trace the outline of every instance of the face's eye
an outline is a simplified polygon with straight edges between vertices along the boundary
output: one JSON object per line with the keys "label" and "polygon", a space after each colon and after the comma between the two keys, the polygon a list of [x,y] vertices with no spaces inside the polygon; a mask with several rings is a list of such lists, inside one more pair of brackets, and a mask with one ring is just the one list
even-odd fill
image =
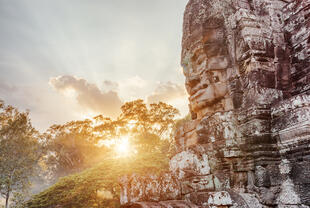
{"label": "face's eye", "polygon": [[219,77],[218,76],[214,76],[213,80],[215,84],[216,83],[219,82]]}

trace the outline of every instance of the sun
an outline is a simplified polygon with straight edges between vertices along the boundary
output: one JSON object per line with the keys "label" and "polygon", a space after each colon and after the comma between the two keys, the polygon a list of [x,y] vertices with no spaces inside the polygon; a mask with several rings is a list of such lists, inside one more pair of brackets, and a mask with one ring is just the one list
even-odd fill
{"label": "sun", "polygon": [[118,157],[125,157],[130,156],[131,152],[131,148],[130,144],[129,139],[128,137],[121,137],[123,138],[116,139],[115,142],[114,150],[116,153]]}

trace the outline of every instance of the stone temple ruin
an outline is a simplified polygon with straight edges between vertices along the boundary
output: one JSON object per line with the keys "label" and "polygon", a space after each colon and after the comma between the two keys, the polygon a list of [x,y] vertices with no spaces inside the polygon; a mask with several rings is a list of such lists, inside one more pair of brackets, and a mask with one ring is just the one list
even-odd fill
{"label": "stone temple ruin", "polygon": [[192,120],[186,123],[177,131],[176,138],[178,153],[170,160],[170,171],[160,176],[151,175],[143,177],[134,175],[122,178],[121,184],[122,188],[121,201],[123,207],[171,208],[176,207],[220,207],[263,208],[272,207],[289,208],[310,207],[310,35],[310,0],[190,0],[184,14],[182,50],[182,64],[186,78],[186,86],[189,97]]}

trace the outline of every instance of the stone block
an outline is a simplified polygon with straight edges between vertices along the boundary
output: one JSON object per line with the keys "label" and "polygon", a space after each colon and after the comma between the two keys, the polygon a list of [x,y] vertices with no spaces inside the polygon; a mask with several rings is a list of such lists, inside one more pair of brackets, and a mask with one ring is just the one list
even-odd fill
{"label": "stone block", "polygon": [[220,206],[224,206],[233,205],[233,203],[229,193],[225,191],[220,191],[222,192],[209,192],[208,195],[208,204],[211,205]]}
{"label": "stone block", "polygon": [[208,157],[208,153],[206,152],[204,147],[200,145],[196,145],[195,147],[191,148],[188,149],[175,155],[175,156],[171,158],[170,163],[170,171],[176,175],[180,180],[189,176],[201,176],[210,174],[210,169]]}
{"label": "stone block", "polygon": [[182,190],[182,194],[185,195],[194,192],[210,191],[214,191],[215,189],[213,178],[213,176],[212,175],[209,175],[205,176],[196,176],[184,179],[181,183]]}

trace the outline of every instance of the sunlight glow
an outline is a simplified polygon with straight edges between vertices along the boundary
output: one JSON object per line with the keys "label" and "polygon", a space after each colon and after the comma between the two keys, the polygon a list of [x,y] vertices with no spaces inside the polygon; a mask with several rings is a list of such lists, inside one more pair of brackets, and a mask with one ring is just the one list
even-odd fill
{"label": "sunlight glow", "polygon": [[132,120],[128,122],[127,126],[131,131],[136,125],[136,121]]}
{"label": "sunlight glow", "polygon": [[131,149],[129,139],[128,137],[123,137],[119,139],[114,140],[116,141],[114,148],[115,151],[118,157],[128,157],[131,153]]}
{"label": "sunlight glow", "polygon": [[113,148],[115,155],[116,158],[120,158],[129,157],[134,155],[138,153],[137,152],[135,148],[130,144],[130,140],[128,136],[121,136],[123,137],[106,140],[100,140],[97,145],[100,147],[103,146],[105,146],[109,148]]}

